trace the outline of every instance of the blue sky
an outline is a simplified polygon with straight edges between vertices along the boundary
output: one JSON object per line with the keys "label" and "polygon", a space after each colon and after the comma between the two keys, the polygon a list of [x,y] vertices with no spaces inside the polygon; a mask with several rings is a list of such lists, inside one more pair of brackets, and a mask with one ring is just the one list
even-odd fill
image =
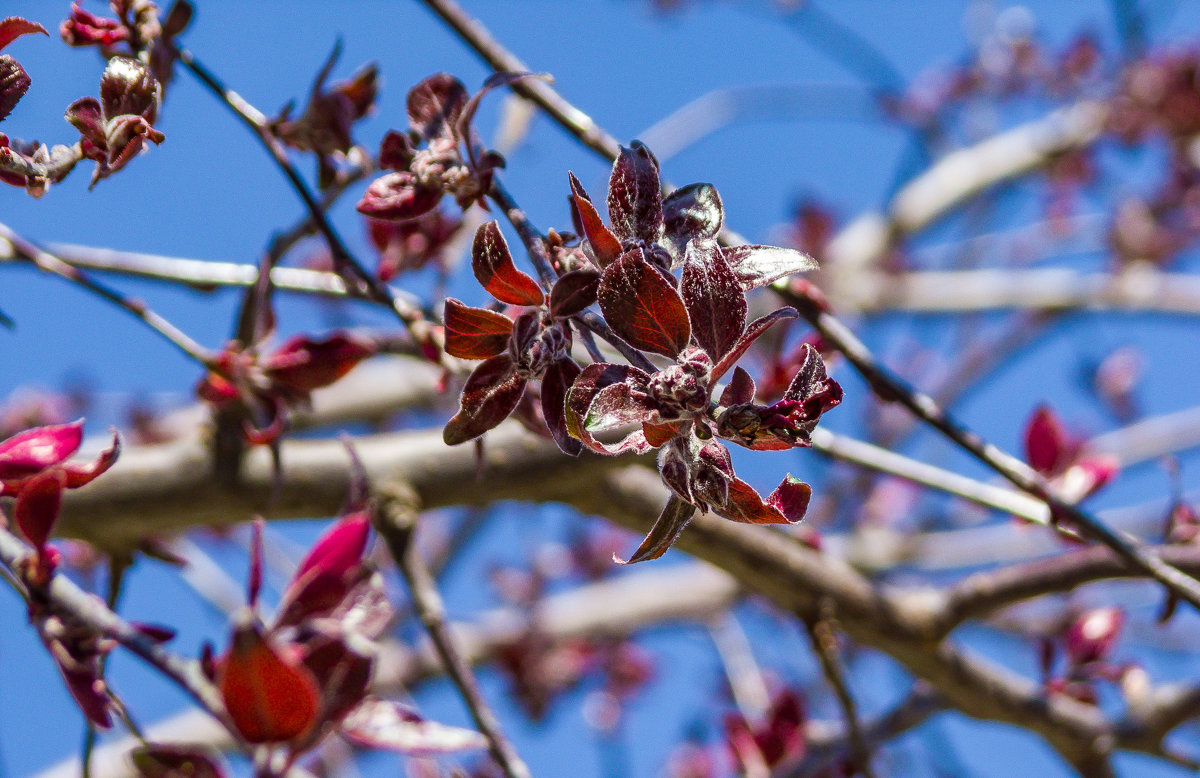
{"label": "blue sky", "polygon": [[[631,140],[666,115],[711,90],[748,85],[863,87],[858,77],[781,22],[770,0],[703,2],[668,16],[638,0],[465,0],[502,41],[619,139]],[[254,262],[274,231],[292,225],[301,215],[300,203],[245,129],[182,72],[172,86],[160,126],[167,140],[89,193],[84,169],[35,202],[18,189],[0,189],[0,220],[31,239],[94,245],[204,259]],[[363,2],[218,3],[202,1],[184,44],[253,104],[270,115],[290,99],[303,100],[313,75],[339,35],[346,47],[334,77],[345,77],[367,60],[380,63],[384,86],[378,112],[356,128],[356,136],[373,149],[387,128],[404,126],[403,97],[408,87],[433,71],[452,72],[474,88],[487,72],[419,3],[399,0]],[[664,174],[677,183],[706,180],[720,189],[729,222],[753,240],[768,240],[798,195],[816,194],[847,218],[885,202],[907,135],[870,115],[848,119],[817,96],[788,115],[721,129],[663,162]],[[60,388],[68,381],[87,380],[107,398],[88,422],[93,433],[116,421],[127,396],[144,395],[168,404],[186,401],[199,375],[196,368],[139,323],[64,282],[3,264],[0,308],[17,322],[16,331],[0,333],[0,397],[24,387]],[[1194,324],[1146,318],[1099,324],[1090,319],[1065,327],[965,401],[960,410],[973,425],[1011,451],[1027,410],[1046,396],[1064,398],[1069,419],[1100,426],[1103,416],[1083,404],[1070,365],[1119,345],[1138,345],[1146,353],[1149,411],[1162,412],[1186,406],[1189,393],[1171,389],[1196,377]],[[0,777],[27,775],[75,751],[82,725],[14,597],[0,594],[0,667],[21,669],[0,674]],[[632,707],[626,733],[636,775],[654,775],[692,722],[718,722],[709,705],[718,665],[704,631],[659,629],[643,641],[660,656],[660,678]],[[966,2],[852,0],[824,4],[885,54],[906,79],[955,62],[967,51]],[[897,759],[918,759],[930,743],[947,765],[912,763],[895,774],[953,774],[956,758],[978,776],[1055,775],[1061,766],[1024,733],[947,715],[901,741]],[[68,103],[96,90],[103,64],[93,51],[69,49],[57,39],[23,37],[8,49],[33,77],[33,88],[0,130],[53,144],[74,139],[61,114]],[[573,170],[593,194],[603,191],[608,167],[540,116],[503,179],[539,226],[568,227],[566,170]],[[134,571],[125,608],[132,618],[180,625],[179,650],[192,653],[205,637],[222,640],[225,626],[173,574],[150,562]],[[458,617],[490,602],[480,591],[481,568],[496,560],[520,561],[539,539],[557,537],[570,519],[559,509],[539,510],[536,529],[526,526],[527,510],[499,511],[495,528],[448,585]],[[541,729],[515,720],[511,703],[500,706],[537,775],[557,775],[568,760],[575,778],[603,775],[574,695],[562,702],[550,725]],[[121,279],[112,283],[149,302],[209,348],[221,346],[231,330],[237,295],[206,295]],[[1031,3],[1042,38],[1057,48],[1081,30],[1095,30],[1110,47],[1114,40],[1109,2]],[[813,671],[802,641],[756,610],[744,613],[754,642],[783,676],[807,680]],[[182,696],[123,656],[112,667],[116,686],[129,693],[142,720],[151,721],[182,706]],[[863,657],[860,695],[867,710],[878,709],[905,688],[896,668],[884,659]],[[1200,17],[1173,11],[1170,2],[1148,3],[1155,40],[1186,41],[1200,29]],[[873,346],[940,337],[939,324],[885,321],[865,330]],[[288,332],[323,328],[328,311],[309,300],[281,303],[281,329]],[[1110,500],[1115,504],[1162,495],[1163,479],[1155,470],[1132,474]],[[4,13],[27,16],[53,30],[68,11],[68,2],[13,2]],[[983,634],[972,643],[1033,673],[1029,646]],[[463,722],[463,711],[448,690],[436,684],[418,698],[430,715]],[[354,251],[368,256],[362,225],[348,196],[333,215]],[[927,435],[913,441],[912,452],[977,473]],[[757,466],[755,482],[777,482],[782,467],[816,469],[817,462],[798,458]],[[240,578],[245,564],[237,550],[216,544],[211,550]],[[355,323],[391,326],[388,320],[359,306],[351,314]],[[469,301],[482,301],[483,291],[459,278],[450,287]],[[1167,674],[1196,674],[1195,657],[1161,666]],[[304,543],[317,532],[312,524],[285,528],[284,535]],[[499,98],[489,98],[482,115],[485,134],[495,121]],[[1176,774],[1135,760],[1128,774]],[[486,691],[503,698],[503,682],[485,673]],[[851,411],[829,422],[853,430]],[[1014,212],[1021,209],[1021,191],[1007,196]],[[380,758],[371,765],[380,772],[396,767]]]}

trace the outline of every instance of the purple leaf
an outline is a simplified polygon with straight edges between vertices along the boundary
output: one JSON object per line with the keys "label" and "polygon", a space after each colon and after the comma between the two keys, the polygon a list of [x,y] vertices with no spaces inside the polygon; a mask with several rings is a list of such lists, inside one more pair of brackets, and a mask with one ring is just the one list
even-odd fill
{"label": "purple leaf", "polygon": [[513,412],[524,393],[528,380],[517,373],[512,358],[507,354],[501,354],[484,361],[470,375],[462,392],[459,412],[448,422],[443,431],[444,442],[448,445],[455,445],[474,439],[497,426]]}
{"label": "purple leaf", "polygon": [[596,440],[586,428],[584,422],[596,397],[608,387],[624,384],[644,389],[650,377],[634,367],[603,363],[595,363],[586,367],[576,379],[567,394],[565,410],[567,428],[572,436],[580,440],[592,450],[602,454],[614,455],[628,451],[643,453],[652,448],[641,429],[634,431],[617,444],[606,444]]}
{"label": "purple leaf", "polygon": [[714,505],[712,510],[722,517],[739,523],[760,524],[785,524],[791,522],[779,507],[764,502],[756,490],[743,480],[737,477],[730,479],[726,505]]}
{"label": "purple leaf", "polygon": [[614,561],[623,565],[631,564],[660,557],[668,550],[696,512],[696,508],[676,495],[672,495],[650,531],[631,557],[627,560],[622,560],[614,555]]}
{"label": "purple leaf", "polygon": [[467,306],[452,298],[447,298],[444,311],[445,339],[445,351],[452,356],[463,359],[486,359],[497,355],[505,350],[513,329],[513,321],[503,315],[486,309]]}
{"label": "purple leaf", "polygon": [[27,93],[31,83],[31,79],[23,68],[15,59],[8,55],[0,55],[0,122],[8,116],[22,97]]}
{"label": "purple leaf", "polygon": [[734,346],[714,367],[710,375],[710,380],[715,383],[736,363],[750,346],[768,329],[774,324],[782,320],[799,318],[799,313],[792,307],[783,307],[755,320],[746,328],[745,332]]}
{"label": "purple leaf", "polygon": [[407,111],[412,128],[425,138],[451,137],[468,100],[467,90],[457,78],[446,73],[438,73],[425,79],[410,90],[407,97]]}
{"label": "purple leaf", "polygon": [[493,221],[481,226],[475,236],[472,249],[472,268],[475,276],[481,285],[498,300],[512,305],[535,306],[541,305],[545,299],[542,289],[534,279],[515,267],[511,253],[497,223]]}
{"label": "purple leaf", "polygon": [[726,258],[736,275],[744,291],[750,290],[764,286],[789,275],[817,269],[819,265],[813,258],[797,250],[779,247],[756,245],[744,245],[723,250]]}
{"label": "purple leaf", "polygon": [[369,689],[373,662],[373,658],[353,650],[341,637],[318,632],[306,642],[303,664],[313,676],[321,693],[321,717],[323,722],[337,722],[363,702]]}
{"label": "purple leaf", "polygon": [[441,188],[421,183],[409,171],[399,171],[386,174],[376,179],[369,185],[362,198],[356,206],[357,211],[372,218],[397,221],[415,219],[433,210],[445,194]]}
{"label": "purple leaf", "polygon": [[794,400],[802,403],[804,420],[816,420],[826,411],[840,404],[843,394],[841,386],[828,376],[824,361],[817,350],[806,342],[801,350],[799,367],[783,396],[787,400]]}
{"label": "purple leaf", "polygon": [[567,427],[565,405],[567,393],[581,371],[578,365],[568,357],[554,361],[547,369],[542,380],[541,395],[543,417],[550,432],[560,450],[571,456],[578,456],[582,449],[582,443],[570,435]]}
{"label": "purple leaf", "polygon": [[734,347],[745,331],[748,307],[744,295],[733,272],[725,261],[721,250],[714,240],[706,238],[691,241],[687,246],[681,282],[681,288],[692,328],[692,334],[701,346],[716,363]]}
{"label": "purple leaf", "polygon": [[14,40],[22,35],[40,32],[45,35],[50,36],[43,26],[39,24],[20,17],[13,16],[0,21],[0,51]]}
{"label": "purple leaf", "polygon": [[368,697],[343,720],[341,734],[350,742],[363,747],[393,751],[418,756],[432,756],[469,750],[479,750],[487,747],[487,740],[478,732],[424,720],[412,709],[395,702]]}
{"label": "purple leaf", "polygon": [[637,239],[647,244],[659,242],[663,227],[663,211],[658,163],[649,149],[639,142],[634,141],[631,148],[622,148],[613,168],[609,183],[608,209],[613,231],[621,241]]}
{"label": "purple leaf", "polygon": [[323,339],[315,339],[302,335],[291,338],[286,342],[264,362],[263,367],[268,376],[277,384],[294,393],[305,394],[334,383],[342,378],[361,362],[376,353],[375,343],[347,332],[336,332]]}
{"label": "purple leaf", "polygon": [[105,132],[105,125],[99,101],[92,97],[84,97],[75,101],[70,105],[65,113],[66,120],[79,131],[84,138],[98,148],[103,150],[107,148],[107,140]]}
{"label": "purple leaf", "polygon": [[573,173],[569,173],[573,200],[585,238],[592,250],[592,254],[599,267],[604,269],[621,255],[621,243],[603,223],[594,205]]}
{"label": "purple leaf", "polygon": [[27,481],[20,490],[14,510],[16,522],[24,535],[37,550],[41,552],[50,536],[59,513],[64,485],[64,476],[60,470],[55,469],[43,473]]}
{"label": "purple leaf", "polygon": [[733,375],[729,383],[724,389],[720,398],[720,405],[728,407],[734,405],[749,403],[753,401],[756,393],[755,382],[748,372],[739,366],[734,369]]}
{"label": "purple leaf", "polygon": [[675,246],[680,253],[684,251],[688,242],[695,239],[715,238],[720,231],[723,221],[723,207],[716,188],[706,183],[696,183],[679,188],[666,197],[662,204],[665,235]]}
{"label": "purple leaf", "polygon": [[642,250],[638,248],[624,254],[603,272],[598,292],[600,306],[606,320],[617,333],[631,345],[641,350],[675,358],[687,345],[691,334],[687,311],[678,292],[661,274],[645,260]]}
{"label": "purple leaf", "polygon": [[1054,475],[1061,471],[1075,457],[1078,447],[1064,427],[1055,412],[1044,404],[1037,408],[1027,424],[1024,435],[1026,459],[1033,468],[1043,475]]}
{"label": "purple leaf", "polygon": [[64,463],[62,468],[66,476],[65,487],[72,489],[86,485],[112,467],[118,459],[120,452],[120,438],[114,430],[111,445],[100,453],[98,457],[90,463],[84,464]]}
{"label": "purple leaf", "polygon": [[798,479],[793,478],[789,473],[765,501],[767,505],[779,511],[789,523],[796,523],[804,519],[812,494],[811,487]]}
{"label": "purple leaf", "polygon": [[550,314],[557,318],[567,318],[582,311],[596,302],[601,275],[588,267],[566,273],[555,282],[550,294]]}

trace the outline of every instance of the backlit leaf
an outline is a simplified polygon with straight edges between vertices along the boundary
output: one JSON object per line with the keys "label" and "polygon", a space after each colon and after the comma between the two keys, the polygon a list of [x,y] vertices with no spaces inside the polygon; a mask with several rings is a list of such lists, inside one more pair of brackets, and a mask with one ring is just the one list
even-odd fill
{"label": "backlit leaf", "polygon": [[495,356],[506,348],[513,328],[513,322],[506,316],[486,309],[466,306],[454,298],[447,298],[444,311],[445,339],[445,352],[460,359],[484,359]]}
{"label": "backlit leaf", "polygon": [[638,248],[624,254],[603,272],[597,296],[605,319],[616,332],[631,345],[641,350],[674,357],[687,346],[691,333],[687,311],[679,294],[670,282],[645,260],[642,250]]}
{"label": "backlit leaf", "polygon": [[726,258],[737,277],[744,291],[758,288],[790,275],[817,269],[819,264],[813,258],[802,252],[792,249],[771,246],[753,245],[745,245],[724,249]]}
{"label": "backlit leaf", "polygon": [[444,442],[448,445],[456,445],[475,438],[494,428],[512,413],[524,393],[527,379],[519,375],[509,354],[501,354],[487,360],[478,366],[469,377],[462,393],[459,412],[448,422],[443,431]]}
{"label": "backlit leaf", "polygon": [[481,226],[475,236],[472,249],[472,268],[475,276],[481,285],[499,301],[513,305],[532,306],[541,305],[544,301],[544,295],[538,283],[531,277],[515,267],[511,253],[497,223],[493,221]]}
{"label": "backlit leaf", "polygon": [[622,560],[614,555],[614,560],[619,564],[631,564],[660,557],[668,550],[696,512],[696,508],[676,495],[672,495],[650,531],[634,553],[628,560]]}
{"label": "backlit leaf", "polygon": [[661,236],[663,224],[663,212],[658,162],[648,148],[635,140],[630,148],[622,147],[619,155],[614,164],[609,184],[608,209],[613,232],[622,241],[637,239],[649,244],[657,242]]}
{"label": "backlit leaf", "polygon": [[601,269],[605,268],[621,255],[621,243],[603,223],[596,208],[573,173],[569,173],[573,199],[583,232],[583,236],[591,247],[594,258]]}
{"label": "backlit leaf", "polygon": [[716,363],[732,349],[745,330],[748,309],[744,294],[735,275],[726,262],[719,246],[711,238],[693,239],[687,246],[681,280],[681,287],[694,338]]}
{"label": "backlit leaf", "polygon": [[269,644],[255,623],[247,621],[235,627],[229,653],[221,662],[218,671],[217,683],[229,714],[240,736],[249,743],[285,742],[304,735],[316,722],[319,700],[318,690],[310,672],[302,666],[287,660]]}

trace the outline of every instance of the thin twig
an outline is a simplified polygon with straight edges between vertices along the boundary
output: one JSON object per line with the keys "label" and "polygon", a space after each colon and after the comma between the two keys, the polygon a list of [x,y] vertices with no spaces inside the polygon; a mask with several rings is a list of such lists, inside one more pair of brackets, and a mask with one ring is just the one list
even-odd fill
{"label": "thin twig", "polygon": [[428,325],[420,311],[403,300],[392,295],[388,287],[363,268],[347,247],[327,217],[321,205],[287,155],[286,149],[271,131],[266,117],[237,93],[230,89],[211,71],[196,59],[190,51],[176,48],[176,53],[180,61],[201,83],[222,100],[256,136],[304,203],[318,230],[326,240],[336,266],[358,281],[366,295],[389,308],[419,339],[426,335]]}
{"label": "thin twig", "polygon": [[105,285],[91,279],[86,274],[19,235],[5,224],[0,224],[0,237],[11,245],[15,255],[31,263],[41,270],[58,276],[81,286],[114,304],[136,317],[165,338],[186,355],[208,369],[215,369],[215,359],[206,349],[164,318],[152,310],[143,302],[131,299]]}
{"label": "thin twig", "polygon": [[1019,488],[1043,501],[1055,516],[1090,539],[1101,543],[1200,610],[1200,582],[1165,563],[1152,553],[1121,536],[1076,506],[1059,498],[1041,476],[1024,463],[999,449],[951,417],[930,397],[920,392],[882,365],[859,339],[840,321],[814,303],[807,295],[795,292],[783,281],[771,286],[783,299],[794,306],[831,346],[846,357],[877,395],[884,399],[898,402],[919,418]]}
{"label": "thin twig", "polygon": [[874,778],[870,765],[870,750],[864,735],[857,711],[857,707],[839,662],[837,641],[832,622],[832,602],[826,601],[822,608],[822,618],[803,620],[814,651],[822,668],[823,673],[833,689],[846,724],[850,743],[858,771],[865,778]]}
{"label": "thin twig", "polygon": [[[219,690],[204,675],[197,662],[180,658],[149,638],[104,606],[101,600],[81,589],[64,575],[55,575],[45,589],[46,605],[55,614],[87,627],[114,640],[141,658],[179,686],[203,708],[232,731]],[[0,529],[0,562],[10,570],[17,568],[32,550],[7,530]]]}
{"label": "thin twig", "polygon": [[479,731],[487,738],[491,754],[508,778],[530,778],[530,772],[504,733],[496,716],[482,695],[470,666],[459,649],[446,621],[444,607],[435,582],[416,546],[415,537],[418,514],[415,494],[398,492],[379,497],[372,507],[373,524],[384,539],[409,588],[413,606],[427,630],[441,660],[463,699]]}

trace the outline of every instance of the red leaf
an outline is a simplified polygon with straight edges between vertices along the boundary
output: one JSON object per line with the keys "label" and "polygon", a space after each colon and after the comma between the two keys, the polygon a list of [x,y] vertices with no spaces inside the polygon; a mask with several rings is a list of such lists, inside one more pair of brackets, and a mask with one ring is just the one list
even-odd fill
{"label": "red leaf", "polygon": [[596,271],[586,268],[567,272],[556,281],[550,293],[550,314],[557,318],[566,318],[582,311],[596,302],[600,279],[600,275]]}
{"label": "red leaf", "polygon": [[388,173],[376,179],[370,184],[356,207],[357,212],[373,218],[388,220],[407,220],[417,218],[433,210],[441,200],[444,193],[441,188],[421,183],[408,170]]}
{"label": "red leaf", "polygon": [[229,714],[240,736],[249,743],[283,742],[299,738],[316,723],[319,700],[318,690],[310,672],[302,666],[286,659],[270,645],[252,621],[237,626],[232,636],[230,653],[223,659],[218,670],[217,683]]}
{"label": "red leaf", "polygon": [[328,575],[341,578],[361,563],[369,537],[370,525],[368,517],[363,513],[356,513],[340,519],[319,538],[302,561],[293,577],[293,583],[315,571],[321,575]]}
{"label": "red leaf", "polygon": [[817,262],[808,255],[796,250],[772,246],[752,245],[744,245],[723,250],[726,258],[745,292],[764,286],[784,277],[818,268]]}
{"label": "red leaf", "polygon": [[[792,510],[799,509],[806,485],[796,482],[797,486],[786,486],[787,491],[776,500],[776,504],[765,503],[755,489],[741,479],[736,477],[729,480],[728,500],[724,506],[714,505],[712,511],[725,518],[739,523],[760,524],[779,524],[792,523],[800,519],[790,519],[780,508],[780,504]],[[782,488],[790,482],[791,478],[785,478]],[[805,500],[803,508],[808,505]]]}
{"label": "red leaf", "polygon": [[609,184],[608,209],[613,232],[622,241],[636,238],[649,245],[659,241],[663,227],[663,212],[658,163],[649,149],[639,142],[634,141],[631,148],[621,148],[620,153],[614,164]]}
{"label": "red leaf", "polygon": [[83,420],[68,424],[38,427],[18,434],[0,443],[0,481],[16,480],[32,476],[47,468],[61,463],[74,454],[80,447],[82,440]]}
{"label": "red leaf", "polygon": [[118,459],[120,452],[120,439],[114,430],[112,444],[106,449],[92,462],[88,464],[63,464],[62,469],[66,476],[65,487],[71,489],[78,488],[89,483],[112,467]]}
{"label": "red leaf", "polygon": [[486,359],[500,354],[507,346],[513,327],[513,322],[506,316],[486,309],[466,306],[456,299],[447,298],[444,311],[445,337],[445,351],[452,356],[463,359]]}
{"label": "red leaf", "polygon": [[634,553],[628,560],[622,560],[614,555],[614,561],[621,565],[631,564],[660,557],[666,552],[689,522],[696,510],[695,506],[686,502],[676,495],[672,495],[650,531]]}
{"label": "red leaf", "polygon": [[0,49],[4,48],[14,40],[22,35],[39,32],[48,36],[50,35],[42,25],[23,18],[13,16],[0,21]]}
{"label": "red leaf", "polygon": [[767,499],[766,504],[780,512],[789,523],[797,523],[804,518],[811,499],[812,491],[810,486],[788,474]]}
{"label": "red leaf", "polygon": [[581,442],[570,435],[567,427],[565,405],[567,393],[575,379],[581,371],[578,365],[568,357],[553,362],[543,376],[541,389],[542,413],[547,427],[560,450],[571,456],[577,456],[582,450]]}
{"label": "red leaf", "polygon": [[655,424],[647,422],[642,424],[642,429],[648,443],[653,447],[660,447],[679,435],[683,430],[686,425],[680,422],[661,424]]}
{"label": "red leaf", "polygon": [[728,353],[715,365],[710,374],[710,381],[715,383],[736,363],[750,346],[768,329],[774,324],[781,320],[798,318],[799,314],[794,308],[784,307],[757,319],[748,326],[742,336]]}
{"label": "red leaf", "polygon": [[460,400],[460,410],[447,424],[443,431],[443,440],[448,445],[455,445],[474,439],[497,426],[513,412],[524,393],[527,380],[516,372],[515,366],[508,354],[500,354],[485,361],[472,372],[465,385]]}
{"label": "red leaf", "polygon": [[441,136],[451,137],[468,100],[467,90],[458,79],[448,73],[437,73],[425,79],[410,90],[407,97],[407,111],[412,128],[427,139]]}
{"label": "red leaf", "polygon": [[732,378],[721,394],[720,401],[721,406],[729,406],[753,402],[756,392],[755,380],[741,366],[735,368]]}
{"label": "red leaf", "polygon": [[621,243],[603,223],[594,205],[573,173],[569,173],[573,200],[580,219],[580,225],[583,230],[584,236],[592,250],[592,254],[598,266],[603,269],[616,260],[621,254]]}
{"label": "red leaf", "polygon": [[691,323],[693,336],[715,363],[734,347],[745,331],[748,308],[744,295],[733,272],[726,262],[719,246],[712,239],[696,239],[687,244],[681,283],[683,297]]}
{"label": "red leaf", "polygon": [[14,510],[16,523],[30,543],[41,552],[50,536],[59,513],[65,477],[61,471],[56,469],[41,474],[27,481],[20,490]]}
{"label": "red leaf", "polygon": [[593,363],[585,368],[576,379],[568,392],[565,407],[567,428],[572,436],[582,441],[588,448],[597,453],[612,455],[632,451],[639,454],[648,451],[651,447],[640,429],[633,432],[617,444],[606,444],[595,439],[585,426],[585,420],[589,417],[594,400],[606,389],[614,385],[623,383],[645,389],[650,377],[635,367],[603,363]]}
{"label": "red leaf", "polygon": [[1035,410],[1026,427],[1024,437],[1026,459],[1033,468],[1043,475],[1055,475],[1074,457],[1074,445],[1058,417],[1048,406],[1042,405]]}
{"label": "red leaf", "polygon": [[642,250],[638,248],[624,254],[603,272],[598,292],[599,303],[606,321],[623,339],[638,349],[675,357],[688,345],[691,330],[687,312],[682,299],[674,286],[645,260]]}
{"label": "red leaf", "polygon": [[347,716],[342,725],[342,735],[352,743],[368,748],[381,749],[418,756],[428,756],[487,748],[487,740],[478,732],[424,720],[412,710],[395,702],[368,697],[362,704]]}
{"label": "red leaf", "polygon": [[271,379],[294,392],[304,394],[329,385],[343,377],[361,362],[376,352],[374,343],[349,333],[336,333],[323,340],[313,340],[305,336],[294,337],[288,341],[265,362],[264,366]]}
{"label": "red leaf", "polygon": [[541,305],[545,300],[543,291],[534,279],[515,267],[511,253],[497,223],[493,221],[481,226],[475,236],[472,249],[472,268],[475,276],[481,285],[499,301],[513,305],[532,306]]}

